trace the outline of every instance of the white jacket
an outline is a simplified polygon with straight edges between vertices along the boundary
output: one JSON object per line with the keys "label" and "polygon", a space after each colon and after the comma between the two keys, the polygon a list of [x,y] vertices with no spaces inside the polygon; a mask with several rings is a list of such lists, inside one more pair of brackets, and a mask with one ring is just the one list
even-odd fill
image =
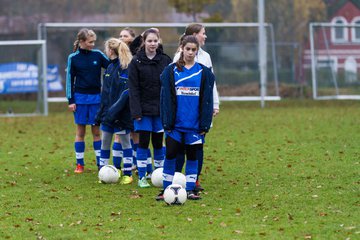
{"label": "white jacket", "polygon": [[[214,72],[210,55],[205,51],[201,48],[199,48],[199,50],[195,58],[195,61],[202,64],[211,69],[212,72]],[[219,100],[219,96],[216,85],[216,82],[214,82],[213,93],[213,108],[215,109],[219,109],[220,102]],[[180,52],[177,52],[174,57],[173,62],[176,62],[180,57]]]}

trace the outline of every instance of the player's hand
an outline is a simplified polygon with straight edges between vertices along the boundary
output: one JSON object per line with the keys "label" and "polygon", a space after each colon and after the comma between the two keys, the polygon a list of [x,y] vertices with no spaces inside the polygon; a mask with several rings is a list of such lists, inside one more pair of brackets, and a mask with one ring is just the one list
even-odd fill
{"label": "player's hand", "polygon": [[72,104],[68,105],[68,107],[69,111],[74,112],[76,111],[76,104]]}
{"label": "player's hand", "polygon": [[137,118],[134,120],[138,121],[141,121],[141,117]]}
{"label": "player's hand", "polygon": [[213,109],[213,117],[214,117],[219,114],[219,109]]}

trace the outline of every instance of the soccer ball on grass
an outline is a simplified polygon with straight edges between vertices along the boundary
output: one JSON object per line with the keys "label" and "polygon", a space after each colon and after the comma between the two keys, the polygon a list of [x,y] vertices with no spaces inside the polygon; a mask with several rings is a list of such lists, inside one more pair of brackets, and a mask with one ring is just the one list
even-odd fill
{"label": "soccer ball on grass", "polygon": [[151,179],[152,184],[156,187],[163,187],[163,168],[158,168],[156,169],[152,172]]}
{"label": "soccer ball on grass", "polygon": [[186,186],[186,177],[183,173],[179,172],[175,172],[173,180],[172,184],[173,182],[173,184],[177,184],[181,185],[184,189]]}
{"label": "soccer ball on grass", "polygon": [[98,175],[99,180],[103,183],[117,183],[120,177],[120,173],[117,168],[111,165],[106,165],[102,167],[99,172]]}
{"label": "soccer ball on grass", "polygon": [[185,189],[179,184],[170,184],[164,191],[164,201],[169,205],[179,205],[184,204],[187,199],[187,193]]}

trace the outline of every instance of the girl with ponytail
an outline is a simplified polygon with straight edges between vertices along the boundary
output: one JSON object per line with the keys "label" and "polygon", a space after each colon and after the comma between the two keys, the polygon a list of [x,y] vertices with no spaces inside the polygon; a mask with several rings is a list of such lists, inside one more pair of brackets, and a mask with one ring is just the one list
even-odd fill
{"label": "girl with ponytail", "polygon": [[[212,120],[213,112],[213,89],[215,78],[210,69],[194,60],[199,48],[199,44],[196,37],[190,35],[183,38],[180,45],[181,50],[180,57],[176,62],[166,67],[161,75],[161,83],[160,114],[166,137],[166,156],[163,171],[163,189],[172,184],[176,167],[177,155],[185,149],[187,159],[185,168],[187,197],[191,200],[197,200],[201,198],[196,190],[196,184],[198,168],[198,161],[197,150],[203,147],[205,133],[209,131]],[[155,199],[159,201],[164,199],[163,190]]]}
{"label": "girl with ponytail", "polygon": [[94,49],[96,38],[95,32],[91,29],[83,28],[78,33],[73,45],[73,53],[69,55],[68,60],[66,78],[66,95],[68,99],[68,109],[73,112],[76,126],[76,133],[74,146],[76,158],[76,166],[75,173],[83,173],[84,169],[84,158],[86,125],[91,125],[91,129],[93,137],[93,145],[97,161],[99,161],[101,143],[101,139],[99,126],[95,124],[95,117],[100,105],[100,101],[102,68],[106,68],[109,64],[109,60],[100,50]]}
{"label": "girl with ponytail", "polygon": [[[105,165],[109,165],[110,151],[113,135],[116,134],[122,143],[123,153],[123,166],[124,172],[120,184],[129,184],[133,181],[132,176],[132,148],[130,140],[130,133],[133,129],[133,123],[130,114],[128,88],[128,67],[132,59],[132,55],[127,44],[120,40],[115,38],[111,38],[105,42],[105,52],[111,61],[111,63],[105,71],[100,110],[97,115],[97,121],[101,123],[102,137],[102,141],[99,166],[99,169]],[[121,159],[120,152],[113,151],[113,163],[116,168],[121,169]]]}
{"label": "girl with ponytail", "polygon": [[[184,37],[189,36],[194,36],[199,43],[199,49],[195,57],[195,61],[202,64],[211,69],[212,73],[213,71],[212,61],[209,53],[202,49],[205,44],[207,38],[205,28],[202,24],[196,23],[190,23],[186,28],[184,34],[180,38],[180,44]],[[197,150],[198,158],[198,164],[199,162],[198,171],[195,191],[199,192],[204,190],[200,183],[199,176],[200,176],[203,164],[203,158],[204,152],[202,147]],[[213,116],[216,116],[219,112],[219,105],[220,105],[218,92],[217,89],[215,81],[213,91]],[[185,160],[185,155],[184,150],[180,150],[178,156],[177,155],[176,171],[181,173]],[[181,58],[180,56],[182,51],[180,47],[174,57],[174,62]]]}

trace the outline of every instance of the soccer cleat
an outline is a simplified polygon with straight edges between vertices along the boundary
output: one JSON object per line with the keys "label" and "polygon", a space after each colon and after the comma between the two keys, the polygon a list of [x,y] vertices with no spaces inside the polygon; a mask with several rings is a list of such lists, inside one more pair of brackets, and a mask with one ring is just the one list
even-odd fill
{"label": "soccer cleat", "polygon": [[150,184],[147,182],[146,177],[144,177],[140,179],[139,178],[138,185],[141,189],[142,188],[146,188],[150,187]]}
{"label": "soccer cleat", "polygon": [[129,184],[133,182],[133,180],[132,176],[125,176],[127,175],[123,176],[120,182],[120,184],[124,185]]}
{"label": "soccer cleat", "polygon": [[202,198],[194,191],[187,191],[187,199],[192,200],[198,200]]}
{"label": "soccer cleat", "polygon": [[74,173],[80,174],[84,172],[84,166],[79,164],[77,164],[76,169],[75,168]]}
{"label": "soccer cleat", "polygon": [[164,201],[164,190],[161,190],[159,194],[157,195],[155,199],[157,200],[155,201]]}
{"label": "soccer cleat", "polygon": [[194,191],[196,192],[200,192],[205,190],[204,189],[200,184],[199,180],[196,181],[196,182]]}

